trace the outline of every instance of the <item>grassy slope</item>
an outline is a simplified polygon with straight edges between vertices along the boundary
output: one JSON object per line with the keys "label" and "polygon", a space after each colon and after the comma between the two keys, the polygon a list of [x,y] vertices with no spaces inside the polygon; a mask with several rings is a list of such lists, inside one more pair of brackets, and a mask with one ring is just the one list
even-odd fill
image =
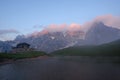
{"label": "grassy slope", "polygon": [[17,53],[13,54],[9,53],[0,53],[0,61],[3,61],[5,59],[16,59],[29,58],[41,56],[46,55],[46,53],[45,52],[35,51],[31,51],[29,52]]}
{"label": "grassy slope", "polygon": [[53,52],[52,51],[52,55],[66,55],[81,56],[120,56],[120,40],[118,41],[117,41],[106,44],[98,46],[87,46],[75,47],[71,47],[60,50]]}

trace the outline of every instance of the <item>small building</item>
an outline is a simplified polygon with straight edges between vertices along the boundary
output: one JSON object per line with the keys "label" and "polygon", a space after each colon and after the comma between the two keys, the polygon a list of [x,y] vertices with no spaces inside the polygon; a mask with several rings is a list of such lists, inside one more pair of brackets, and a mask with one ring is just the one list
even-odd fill
{"label": "small building", "polygon": [[30,47],[30,44],[26,43],[21,43],[17,44],[16,48],[25,48],[26,49]]}
{"label": "small building", "polygon": [[12,48],[12,53],[16,53],[29,51],[33,51],[35,49],[31,48],[30,49],[30,44],[26,43],[20,43],[16,45],[17,46]]}

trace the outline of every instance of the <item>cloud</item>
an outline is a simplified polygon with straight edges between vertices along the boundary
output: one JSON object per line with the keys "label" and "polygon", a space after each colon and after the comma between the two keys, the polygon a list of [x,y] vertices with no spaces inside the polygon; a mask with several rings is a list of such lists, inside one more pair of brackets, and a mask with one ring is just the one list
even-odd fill
{"label": "cloud", "polygon": [[[46,34],[50,32],[58,32],[73,31],[81,31],[85,33],[91,28],[94,23],[98,22],[102,22],[109,27],[112,27],[120,29],[120,17],[119,16],[107,15],[101,15],[103,16],[98,16],[91,20],[87,22],[82,25],[76,23],[68,24],[70,25],[66,24],[51,24],[47,26],[46,26],[40,31],[36,31],[29,35],[30,37],[30,35],[34,36],[38,36]],[[38,27],[41,28],[41,26],[36,26],[38,29]]]}
{"label": "cloud", "polygon": [[0,35],[11,34],[15,34],[19,33],[19,31],[12,29],[9,29],[5,30],[0,30]]}
{"label": "cloud", "polygon": [[97,22],[101,22],[108,26],[109,27],[111,27],[115,28],[120,29],[120,16],[106,15],[101,15],[103,16],[98,16],[93,19],[92,20],[87,22],[82,25],[82,30],[86,32],[91,28],[93,24]]}
{"label": "cloud", "polygon": [[68,30],[73,31],[81,30],[81,25],[80,24],[72,23],[74,24],[70,24],[70,27],[69,25]]}
{"label": "cloud", "polygon": [[43,30],[45,30],[49,32],[53,32],[68,31],[75,31],[80,30],[86,32],[90,29],[93,24],[97,22],[102,22],[106,25],[110,27],[112,27],[120,29],[120,17],[119,16],[107,15],[101,15],[103,16],[98,16],[91,20],[87,22],[82,25],[75,23],[69,24],[71,25],[63,24],[58,24],[60,25],[56,24],[51,24],[45,27]]}
{"label": "cloud", "polygon": [[46,30],[41,30],[43,31],[35,31],[32,33],[25,35],[25,37],[29,37],[33,36],[36,37],[50,33]]}
{"label": "cloud", "polygon": [[81,28],[80,24],[73,23],[69,25],[65,24],[58,24],[60,25],[54,24],[49,25],[44,29],[47,30],[50,32],[55,32],[68,31],[76,31],[81,29]]}
{"label": "cloud", "polygon": [[15,37],[19,32],[19,31],[12,29],[9,29],[5,30],[0,30],[0,40],[4,41],[9,40],[13,40]]}
{"label": "cloud", "polygon": [[59,25],[55,24],[51,24],[49,25],[45,28],[43,29],[46,30],[49,32],[55,32],[66,31],[66,30],[68,26],[65,24],[61,24]]}
{"label": "cloud", "polygon": [[120,29],[120,16],[106,15],[102,15],[104,16],[99,16],[94,19],[94,22],[98,21],[96,22],[102,22],[106,25],[112,27]]}
{"label": "cloud", "polygon": [[47,26],[45,26],[43,30],[39,31],[36,31],[31,34],[28,34],[27,37],[34,36],[35,37],[39,36],[53,32],[60,32],[73,31],[79,31],[77,30],[81,31],[81,29],[82,29],[80,24],[73,23],[69,25],[65,24],[51,24]]}

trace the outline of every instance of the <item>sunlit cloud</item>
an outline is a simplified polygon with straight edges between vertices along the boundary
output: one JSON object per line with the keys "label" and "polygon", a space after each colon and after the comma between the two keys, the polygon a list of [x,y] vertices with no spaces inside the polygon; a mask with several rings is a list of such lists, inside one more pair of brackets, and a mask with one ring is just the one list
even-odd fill
{"label": "sunlit cloud", "polygon": [[83,27],[82,31],[83,30],[86,32],[91,28],[93,24],[97,22],[101,22],[105,24],[103,25],[108,25],[106,26],[115,28],[120,29],[120,16],[106,15],[102,15],[104,16],[98,16],[90,21],[87,22],[82,25],[82,29]]}
{"label": "sunlit cloud", "polygon": [[120,16],[107,15],[102,15],[104,16],[99,16],[94,19],[94,21],[101,22],[102,22],[106,25],[112,27],[119,28],[120,30]]}
{"label": "sunlit cloud", "polygon": [[59,25],[55,24],[51,24],[49,25],[45,28],[43,29],[46,30],[49,32],[57,32],[66,31],[68,26],[67,24],[61,24]]}
{"label": "sunlit cloud", "polygon": [[[64,32],[69,31],[73,36],[74,31],[81,31],[84,36],[88,30],[92,27],[94,23],[98,22],[102,22],[109,27],[112,27],[120,29],[120,17],[118,16],[108,15],[104,15],[102,16],[98,16],[91,20],[87,22],[82,25],[76,23],[68,24],[70,25],[63,23],[65,24],[52,24],[45,26],[41,25],[37,25],[33,27],[40,29],[39,30],[41,31],[36,31],[28,35],[31,36],[39,36],[53,32]],[[44,29],[41,29],[42,28]]]}
{"label": "sunlit cloud", "polygon": [[47,26],[45,26],[43,30],[39,31],[36,31],[31,34],[27,35],[28,36],[39,36],[53,32],[61,32],[72,31],[70,32],[75,31],[81,31],[81,29],[82,29],[80,24],[73,23],[69,25],[67,24],[51,24]]}

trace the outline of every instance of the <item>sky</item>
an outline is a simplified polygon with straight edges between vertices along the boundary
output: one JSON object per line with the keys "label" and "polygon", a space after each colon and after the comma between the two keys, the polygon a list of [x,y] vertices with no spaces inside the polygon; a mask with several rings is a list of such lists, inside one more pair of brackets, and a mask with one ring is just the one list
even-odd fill
{"label": "sky", "polygon": [[52,24],[67,24],[69,25],[74,23],[79,24],[83,24],[88,21],[89,21],[98,16],[103,15],[109,15],[120,16],[120,9],[119,11],[120,5],[120,0],[0,0],[0,40],[8,40],[16,38],[14,37],[20,34],[27,34],[31,33],[35,31],[41,31],[46,26]]}

